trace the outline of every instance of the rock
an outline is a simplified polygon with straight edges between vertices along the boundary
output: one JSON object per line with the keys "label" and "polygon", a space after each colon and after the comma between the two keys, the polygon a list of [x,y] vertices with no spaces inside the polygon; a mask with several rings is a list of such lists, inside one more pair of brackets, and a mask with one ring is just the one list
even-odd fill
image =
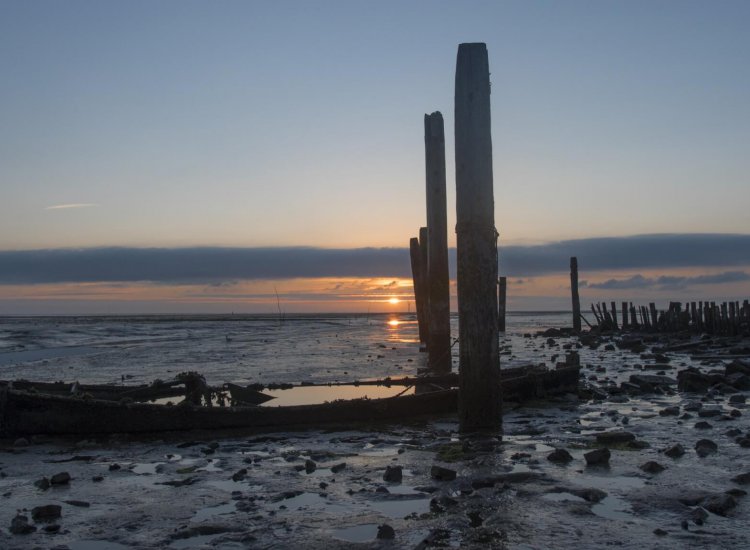
{"label": "rock", "polygon": [[388,465],[385,470],[383,476],[383,480],[387,482],[398,483],[402,481],[403,474],[403,470],[402,466],[398,465]]}
{"label": "rock", "polygon": [[330,470],[333,473],[337,473],[343,471],[346,467],[346,463],[340,463],[331,467]]}
{"label": "rock", "polygon": [[730,376],[737,373],[746,375],[750,376],[750,364],[748,361],[744,361],[737,359],[735,359],[725,367],[725,376],[729,377]]}
{"label": "rock", "polygon": [[42,490],[48,490],[50,486],[50,482],[48,478],[44,477],[34,482],[34,485],[38,488]]}
{"label": "rock", "polygon": [[235,472],[232,476],[232,481],[237,482],[244,480],[248,472],[247,468],[243,468]]}
{"label": "rock", "polygon": [[741,497],[743,497],[747,495],[747,491],[740,489],[736,488],[732,488],[724,492],[727,494],[732,496],[736,498]]}
{"label": "rock", "polygon": [[746,437],[742,438],[739,438],[738,443],[742,448],[750,448],[750,437]]}
{"label": "rock", "polygon": [[705,509],[701,507],[697,507],[690,512],[688,518],[692,521],[697,525],[703,525],[704,521],[708,518],[708,513]]}
{"label": "rock", "polygon": [[685,411],[695,412],[700,410],[703,406],[702,402],[697,401],[693,401],[688,403],[683,407]]}
{"label": "rock", "polygon": [[446,511],[446,509],[454,507],[458,504],[457,500],[445,495],[440,496],[432,498],[429,504],[431,512],[436,513],[442,513]]}
{"label": "rock", "polygon": [[729,403],[736,404],[741,404],[746,402],[746,396],[742,394],[734,394],[736,395],[732,395],[729,399]]}
{"label": "rock", "polygon": [[15,447],[26,447],[30,445],[30,444],[29,440],[23,437],[20,438],[16,439],[13,443],[14,448]]}
{"label": "rock", "polygon": [[100,475],[97,475],[92,477],[92,481],[95,482],[102,482],[104,478],[104,477]]}
{"label": "rock", "polygon": [[9,530],[12,534],[17,535],[22,535],[29,534],[36,531],[36,527],[29,524],[27,515],[18,514],[11,520],[11,524]]}
{"label": "rock", "polygon": [[678,443],[663,451],[665,455],[671,458],[678,458],[685,454],[685,450],[684,450],[683,446]]}
{"label": "rock", "polygon": [[711,429],[713,426],[709,423],[705,421],[698,421],[694,426],[695,429],[699,429],[703,430],[707,429]]}
{"label": "rock", "polygon": [[725,377],[726,381],[729,385],[738,390],[743,391],[750,390],[750,376],[742,373],[734,373]]}
{"label": "rock", "polygon": [[117,471],[121,469],[121,467],[119,464],[115,463],[111,464],[108,466],[109,471]]}
{"label": "rock", "polygon": [[651,445],[647,442],[642,440],[634,440],[626,443],[627,448],[639,450],[649,448],[650,446]]}
{"label": "rock", "polygon": [[32,517],[35,522],[46,522],[61,518],[61,506],[52,504],[49,505],[39,506],[33,508],[31,513]]}
{"label": "rock", "polygon": [[720,494],[711,496],[705,499],[702,504],[705,509],[715,514],[724,516],[738,504],[735,498],[727,494]]}
{"label": "rock", "polygon": [[629,377],[629,382],[638,386],[644,391],[649,392],[653,391],[656,387],[668,387],[677,384],[678,381],[670,377],[661,375],[645,374],[634,374]]}
{"label": "rock", "polygon": [[662,472],[666,468],[657,462],[653,461],[648,461],[640,466],[639,468],[646,473],[655,474]]}
{"label": "rock", "polygon": [[584,457],[588,465],[592,466],[597,465],[608,465],[611,454],[608,448],[604,447],[604,448],[597,449],[584,454]]}
{"label": "rock", "polygon": [[77,507],[83,507],[87,508],[90,507],[90,503],[86,501],[78,500],[66,500],[62,502],[64,502],[69,505]]}
{"label": "rock", "polygon": [[698,416],[702,418],[706,418],[720,416],[722,413],[722,409],[719,407],[705,407],[698,411]]}
{"label": "rock", "polygon": [[574,489],[570,488],[564,489],[563,487],[563,492],[568,492],[585,500],[588,502],[597,503],[603,499],[609,495],[604,491],[596,488]]}
{"label": "rock", "polygon": [[735,482],[735,483],[743,485],[748,484],[750,483],[750,472],[745,472],[747,473],[740,474],[731,479],[731,481]]}
{"label": "rock", "polygon": [[604,432],[595,435],[597,443],[605,445],[624,443],[635,440],[635,435],[630,432],[619,430],[614,431]]}
{"label": "rock", "polygon": [[61,472],[52,476],[50,480],[51,485],[66,485],[70,483],[71,477],[68,472]]}
{"label": "rock", "polygon": [[62,527],[58,524],[48,524],[50,525],[45,525],[43,528],[45,532],[50,533],[58,533],[61,528]]}
{"label": "rock", "polygon": [[567,464],[573,460],[572,456],[566,449],[558,448],[551,452],[546,458],[551,462],[556,463]]}
{"label": "rock", "polygon": [[669,533],[668,532],[660,528],[655,528],[657,529],[654,529],[653,533],[658,536],[665,536]]}
{"label": "rock", "polygon": [[450,481],[455,480],[457,475],[456,471],[451,469],[442,467],[437,465],[433,465],[431,469],[431,478],[440,481]]}
{"label": "rock", "polygon": [[395,530],[391,526],[387,524],[379,525],[376,538],[383,540],[391,540],[395,538]]}
{"label": "rock", "polygon": [[304,464],[304,468],[306,473],[309,474],[313,473],[317,468],[317,466],[316,462],[310,459],[306,459]]}
{"label": "rock", "polygon": [[680,410],[679,406],[671,406],[663,409],[659,411],[659,415],[662,416],[678,416],[680,412]]}
{"label": "rock", "polygon": [[706,439],[702,439],[695,443],[695,449],[698,456],[703,457],[707,456],[710,454],[714,453],[719,449],[716,443],[710,440]]}
{"label": "rock", "polygon": [[703,373],[692,367],[678,372],[677,378],[678,380],[678,389],[683,392],[689,392],[704,393],[715,383],[721,381],[713,379],[708,375]]}

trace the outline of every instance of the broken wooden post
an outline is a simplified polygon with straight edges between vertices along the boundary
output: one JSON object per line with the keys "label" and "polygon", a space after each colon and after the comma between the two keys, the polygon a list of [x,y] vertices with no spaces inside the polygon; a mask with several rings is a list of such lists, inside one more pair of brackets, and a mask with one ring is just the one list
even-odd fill
{"label": "broken wooden post", "polygon": [[426,309],[424,302],[424,298],[423,277],[421,271],[422,262],[420,258],[421,252],[418,238],[410,238],[410,255],[416,311],[419,331],[419,337],[421,342],[426,342],[427,333],[426,328],[426,323],[425,319]]}
{"label": "broken wooden post", "polygon": [[622,304],[622,328],[626,330],[629,326],[628,317],[628,306],[627,302],[623,301]]}
{"label": "broken wooden post", "polygon": [[450,325],[449,273],[448,260],[446,188],[445,145],[443,117],[439,111],[424,116],[425,136],[426,189],[428,244],[427,264],[428,312],[429,339],[427,344],[428,352],[428,367],[435,372],[443,374],[450,372],[452,367]]}
{"label": "broken wooden post", "polygon": [[581,332],[581,317],[580,302],[578,284],[578,268],[577,257],[570,257],[570,270],[571,290],[573,314],[573,328],[576,333]]}
{"label": "broken wooden post", "polygon": [[618,326],[617,313],[616,303],[612,300],[610,304],[611,309],[611,313],[613,325],[613,330],[618,330]]}
{"label": "broken wooden post", "polygon": [[427,227],[420,227],[419,231],[420,263],[420,271],[422,278],[421,287],[423,290],[422,302],[424,306],[425,338],[425,344],[429,343],[430,329],[429,302],[429,275],[428,266],[429,240]]}
{"label": "broken wooden post", "polygon": [[499,277],[498,284],[498,332],[506,332],[506,315],[507,293],[507,277]]}
{"label": "broken wooden post", "polygon": [[653,303],[649,303],[649,307],[650,315],[652,320],[653,328],[658,331],[659,327],[659,321],[658,314],[655,303],[651,302]]}
{"label": "broken wooden post", "polygon": [[463,43],[458,48],[455,84],[455,152],[457,220],[457,273],[460,353],[459,382],[459,429],[464,432],[499,429],[502,424],[502,412],[498,342],[497,305],[497,233],[494,222],[494,207],[490,107],[490,87],[487,49],[485,43]]}

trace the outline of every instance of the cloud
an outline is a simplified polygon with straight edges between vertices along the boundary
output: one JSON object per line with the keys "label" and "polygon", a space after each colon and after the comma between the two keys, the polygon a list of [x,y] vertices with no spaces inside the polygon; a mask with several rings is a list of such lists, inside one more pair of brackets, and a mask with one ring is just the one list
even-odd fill
{"label": "cloud", "polygon": [[90,203],[71,203],[69,204],[64,204],[49,206],[44,208],[44,210],[72,209],[81,208],[86,208],[99,206],[98,204]]}
{"label": "cloud", "polygon": [[750,281],[750,274],[743,271],[728,271],[723,273],[688,277],[684,276],[664,276],[649,278],[639,274],[630,277],[619,279],[611,279],[598,283],[585,282],[584,286],[588,288],[609,290],[652,289],[664,290],[669,289],[682,289],[694,285],[720,284]]}
{"label": "cloud", "polygon": [[[213,283],[241,280],[330,277],[411,278],[409,251],[405,248],[328,249],[303,247],[231,248],[196,247],[192,248],[107,248],[0,251],[0,284],[24,284],[78,282],[122,282],[145,281],[168,284]],[[750,235],[702,234],[683,234],[573,240],[533,246],[500,246],[500,273],[512,277],[527,277],[568,271],[570,256],[578,256],[580,274],[606,270],[629,269],[664,269],[684,267],[750,266]],[[451,250],[451,273],[455,274],[455,250]],[[610,284],[646,284],[640,280]],[[661,284],[671,284],[665,279]]]}

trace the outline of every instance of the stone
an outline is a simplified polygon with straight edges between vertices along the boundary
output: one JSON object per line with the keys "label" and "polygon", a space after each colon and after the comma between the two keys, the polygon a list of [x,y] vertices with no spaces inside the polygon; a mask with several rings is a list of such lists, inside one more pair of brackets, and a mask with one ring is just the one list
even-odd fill
{"label": "stone", "polygon": [[70,483],[71,477],[68,472],[61,472],[52,476],[50,480],[51,485],[66,485]]}
{"label": "stone", "polygon": [[86,501],[78,500],[66,500],[62,502],[64,502],[69,505],[77,507],[83,507],[87,508],[90,507],[90,503]]}
{"label": "stone", "polygon": [[340,463],[331,467],[330,470],[333,473],[337,473],[343,471],[346,467],[346,463]]}
{"label": "stone", "polygon": [[310,459],[306,459],[304,465],[304,469],[307,474],[310,474],[317,470],[317,466],[316,462]]}
{"label": "stone", "polygon": [[597,465],[608,465],[611,454],[608,448],[604,447],[604,448],[597,449],[584,454],[584,457],[588,465],[592,466]]}
{"label": "stone", "polygon": [[44,477],[42,477],[42,478],[34,482],[34,485],[38,488],[42,490],[48,490],[50,486],[50,482],[48,478]]}
{"label": "stone", "polygon": [[432,479],[440,481],[451,481],[455,480],[457,475],[456,471],[451,469],[442,467],[437,465],[433,465],[430,472]]}
{"label": "stone", "polygon": [[654,529],[653,533],[658,536],[665,536],[669,533],[668,532],[660,528],[655,528],[657,529]]}
{"label": "stone", "polygon": [[50,504],[48,505],[38,506],[33,508],[31,513],[32,517],[35,522],[48,522],[61,518],[61,505]]}
{"label": "stone", "polygon": [[729,397],[729,403],[736,404],[741,404],[746,402],[746,396],[742,394],[736,394]]}
{"label": "stone", "polygon": [[750,472],[745,472],[747,473],[739,474],[730,480],[734,482],[741,485],[750,484]]}
{"label": "stone", "polygon": [[91,478],[93,482],[102,482],[104,478],[104,477],[100,475],[96,475]]}
{"label": "stone", "polygon": [[566,449],[558,448],[551,452],[547,457],[550,462],[562,464],[567,464],[573,460],[572,456]]}
{"label": "stone", "polygon": [[736,507],[737,503],[736,499],[730,495],[726,494],[720,494],[708,497],[701,503],[705,509],[717,515],[724,516],[731,510]]}
{"label": "stone", "polygon": [[378,527],[376,538],[382,540],[391,540],[395,538],[395,530],[391,526],[387,524],[383,524]]}
{"label": "stone", "polygon": [[630,432],[619,430],[604,432],[595,435],[597,443],[605,445],[624,443],[635,440],[635,435]]}
{"label": "stone", "polygon": [[659,411],[659,415],[662,416],[678,416],[680,412],[680,410],[679,406],[671,406],[663,409]]}
{"label": "stone", "polygon": [[403,470],[402,466],[398,465],[387,465],[385,471],[383,475],[383,480],[387,482],[398,483],[402,481],[403,474]]}
{"label": "stone", "polygon": [[232,476],[232,481],[237,482],[244,480],[248,472],[247,468],[243,468],[235,472]]}
{"label": "stone", "polygon": [[655,461],[648,461],[640,466],[639,468],[646,473],[655,474],[659,473],[665,470],[665,467]]}
{"label": "stone", "polygon": [[698,421],[694,426],[695,429],[699,429],[702,430],[711,429],[713,426],[709,423],[705,421]]}
{"label": "stone", "polygon": [[720,416],[722,413],[722,409],[719,407],[705,407],[698,411],[698,416],[702,418],[706,418]]}
{"label": "stone", "polygon": [[708,512],[703,508],[699,506],[691,511],[689,514],[689,519],[697,525],[703,525],[704,521],[708,518]]}
{"label": "stone", "polygon": [[671,458],[678,458],[685,454],[685,450],[684,450],[683,446],[678,443],[663,451],[665,455]]}
{"label": "stone", "polygon": [[11,520],[11,524],[9,530],[12,534],[17,535],[22,535],[29,534],[36,531],[36,527],[29,524],[27,515],[18,514]]}
{"label": "stone", "polygon": [[16,447],[26,447],[30,445],[30,444],[29,440],[23,437],[22,437],[15,440],[14,439],[13,446]]}
{"label": "stone", "polygon": [[698,456],[703,457],[707,456],[710,454],[714,453],[719,449],[716,443],[708,439],[702,439],[695,443],[695,449]]}

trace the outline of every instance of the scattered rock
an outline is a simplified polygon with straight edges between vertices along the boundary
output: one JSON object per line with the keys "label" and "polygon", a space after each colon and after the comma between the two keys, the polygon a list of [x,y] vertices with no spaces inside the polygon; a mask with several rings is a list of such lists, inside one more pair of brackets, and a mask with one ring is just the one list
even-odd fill
{"label": "scattered rock", "polygon": [[95,482],[102,482],[104,478],[104,477],[100,475],[97,475],[92,477],[92,481]]}
{"label": "scattered rock", "polygon": [[563,464],[567,464],[573,460],[572,456],[566,449],[558,448],[551,452],[547,457],[550,462]]}
{"label": "scattered rock", "polygon": [[247,468],[243,468],[235,472],[232,476],[232,481],[237,482],[244,480],[248,472]]}
{"label": "scattered rock", "polygon": [[26,447],[30,445],[30,443],[28,439],[22,437],[17,439],[13,442],[13,447]]}
{"label": "scattered rock", "polygon": [[669,457],[675,459],[680,457],[685,454],[685,449],[681,444],[677,443],[664,451],[664,454]]}
{"label": "scattered rock", "polygon": [[64,502],[69,505],[77,507],[83,507],[87,508],[90,507],[90,503],[86,501],[78,500],[66,500],[62,502]]}
{"label": "scattered rock", "polygon": [[391,526],[387,524],[382,525],[378,526],[377,539],[386,540],[391,540],[395,538],[395,530]]}
{"label": "scattered rock", "polygon": [[595,465],[608,465],[611,454],[608,448],[604,447],[604,448],[597,449],[584,454],[584,457],[588,465],[592,466]]}
{"label": "scattered rock", "polygon": [[730,495],[726,494],[719,494],[717,495],[711,496],[705,499],[702,504],[705,509],[715,514],[724,516],[731,510],[736,507],[737,503],[736,499]]}
{"label": "scattered rock", "polygon": [[748,484],[750,483],[750,472],[748,472],[738,475],[731,479],[731,481],[735,482],[735,483],[743,485]]}
{"label": "scattered rock", "polygon": [[710,440],[706,439],[702,439],[695,443],[695,449],[698,456],[703,457],[707,456],[710,454],[714,453],[719,449],[716,443]]}
{"label": "scattered rock", "polygon": [[38,488],[42,490],[48,490],[50,486],[50,482],[48,478],[44,477],[42,477],[42,478],[34,482],[34,485]]}
{"label": "scattered rock", "polygon": [[679,406],[671,406],[663,409],[659,411],[659,415],[662,416],[677,416],[680,414],[680,410]]}
{"label": "scattered rock", "polygon": [[657,529],[654,529],[653,533],[658,536],[664,536],[668,535],[668,532],[660,528],[655,528]]}
{"label": "scattered rock", "polygon": [[387,466],[383,475],[383,480],[387,482],[398,483],[402,481],[403,474],[403,470],[402,466],[398,465],[391,465]]}
{"label": "scattered rock", "polygon": [[333,473],[337,473],[343,471],[346,467],[346,463],[342,462],[331,467],[330,470]]}
{"label": "scattered rock", "polygon": [[39,506],[33,508],[31,513],[32,517],[35,522],[48,522],[57,519],[61,517],[61,505],[50,504],[49,505]]}
{"label": "scattered rock", "polygon": [[734,394],[736,395],[732,395],[729,399],[729,403],[734,404],[741,404],[746,402],[746,396],[742,394]]}
{"label": "scattered rock", "polygon": [[306,459],[308,460],[305,460],[304,468],[306,473],[309,474],[313,473],[317,468],[317,466],[316,462],[310,459]]}
{"label": "scattered rock", "polygon": [[711,429],[713,426],[709,423],[705,421],[698,421],[694,426],[695,429],[699,429],[703,430],[707,429]]}
{"label": "scattered rock", "polygon": [[68,472],[61,472],[52,476],[50,480],[51,485],[66,485],[70,483],[71,477]]}
{"label": "scattered rock", "polygon": [[655,474],[659,473],[665,470],[665,467],[655,461],[648,461],[640,466],[639,468],[646,473]]}
{"label": "scattered rock", "polygon": [[114,463],[109,465],[109,471],[117,471],[121,469],[121,467],[118,463]]}
{"label": "scattered rock", "polygon": [[437,465],[433,465],[431,469],[431,478],[440,481],[451,481],[456,479],[456,471],[451,469],[442,467]]}
{"label": "scattered rock", "polygon": [[688,518],[692,521],[697,525],[703,525],[704,521],[709,517],[708,512],[703,508],[699,506],[690,512]]}
{"label": "scattered rock", "polygon": [[12,534],[17,535],[22,535],[29,534],[36,531],[36,527],[29,524],[27,515],[18,514],[12,519],[11,524],[9,529]]}

